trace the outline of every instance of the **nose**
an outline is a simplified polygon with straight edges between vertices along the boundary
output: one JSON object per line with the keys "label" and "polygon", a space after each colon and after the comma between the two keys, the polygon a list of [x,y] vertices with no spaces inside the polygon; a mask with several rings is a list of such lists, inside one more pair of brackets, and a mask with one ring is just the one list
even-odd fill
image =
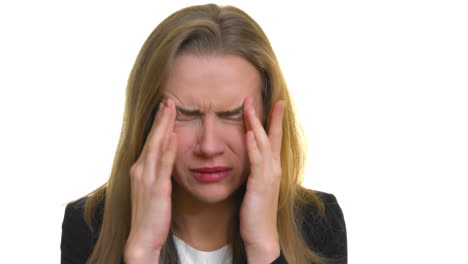
{"label": "nose", "polygon": [[207,158],[212,158],[220,155],[224,153],[225,146],[221,138],[221,134],[222,132],[216,123],[216,116],[206,115],[202,120],[201,125],[198,130],[197,141],[197,145],[195,149],[196,154],[202,157]]}

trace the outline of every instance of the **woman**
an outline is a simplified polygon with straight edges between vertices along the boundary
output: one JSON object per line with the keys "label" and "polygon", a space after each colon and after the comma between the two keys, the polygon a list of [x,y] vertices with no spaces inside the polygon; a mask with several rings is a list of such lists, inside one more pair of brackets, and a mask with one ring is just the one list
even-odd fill
{"label": "woman", "polygon": [[334,195],[308,190],[301,186],[304,151],[291,99],[274,53],[265,34],[254,20],[237,8],[210,5],[185,8],[171,15],[154,30],[141,49],[129,78],[123,127],[111,175],[108,182],[88,195],[68,205],[64,216],[61,247],[63,263],[204,263],[319,263],[346,263],[346,234],[343,216]]}

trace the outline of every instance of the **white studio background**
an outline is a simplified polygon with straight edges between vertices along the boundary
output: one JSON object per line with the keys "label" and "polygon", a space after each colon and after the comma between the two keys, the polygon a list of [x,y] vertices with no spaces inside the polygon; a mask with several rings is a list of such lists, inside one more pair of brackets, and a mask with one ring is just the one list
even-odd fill
{"label": "white studio background", "polygon": [[[246,11],[263,27],[274,47],[294,98],[309,144],[308,170],[305,183],[307,187],[335,194],[344,212],[347,225],[350,263],[461,263],[465,260],[468,215],[465,179],[468,175],[468,10],[466,1],[360,1],[235,1],[218,3],[235,5]],[[109,175],[121,125],[126,81],[140,47],[156,25],[171,13],[185,6],[206,2],[192,1],[85,1],[5,1],[0,4],[0,115],[1,119],[0,160],[2,177],[1,206],[1,235],[2,263],[59,263],[61,227],[65,203],[86,194],[104,183]]]}

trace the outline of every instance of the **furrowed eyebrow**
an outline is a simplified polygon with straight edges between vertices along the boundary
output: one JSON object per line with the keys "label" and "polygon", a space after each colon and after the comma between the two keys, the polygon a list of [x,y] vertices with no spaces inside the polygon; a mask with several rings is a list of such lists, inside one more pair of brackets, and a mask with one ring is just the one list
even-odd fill
{"label": "furrowed eyebrow", "polygon": [[201,111],[197,110],[186,109],[179,106],[176,106],[176,110],[185,115],[200,115],[201,113]]}
{"label": "furrowed eyebrow", "polygon": [[[180,106],[176,106],[176,110],[185,115],[199,115],[204,114],[199,110],[186,109]],[[241,105],[241,106],[231,110],[219,112],[217,114],[222,116],[226,116],[235,115],[243,112],[243,105]]]}
{"label": "furrowed eyebrow", "polygon": [[243,105],[241,105],[241,106],[232,110],[230,110],[217,113],[222,116],[229,116],[239,114],[243,112]]}

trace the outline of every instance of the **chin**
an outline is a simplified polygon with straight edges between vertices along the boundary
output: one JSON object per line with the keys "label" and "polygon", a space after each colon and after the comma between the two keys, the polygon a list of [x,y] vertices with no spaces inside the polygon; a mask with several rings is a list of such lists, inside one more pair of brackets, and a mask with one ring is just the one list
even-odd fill
{"label": "chin", "polygon": [[184,193],[192,199],[199,202],[209,204],[215,204],[223,202],[239,194],[245,194],[245,183],[238,186],[228,186],[218,183],[206,184],[196,185],[192,185],[188,189],[184,184],[176,183],[177,186],[173,186],[179,189],[179,191]]}
{"label": "chin", "polygon": [[193,197],[201,202],[209,204],[212,204],[221,203],[227,200],[232,197],[233,194],[235,193],[236,189],[232,188],[228,188],[225,186],[220,185],[216,184],[210,184],[212,185],[207,185],[200,188],[199,189],[195,189],[189,190],[189,192]]}

